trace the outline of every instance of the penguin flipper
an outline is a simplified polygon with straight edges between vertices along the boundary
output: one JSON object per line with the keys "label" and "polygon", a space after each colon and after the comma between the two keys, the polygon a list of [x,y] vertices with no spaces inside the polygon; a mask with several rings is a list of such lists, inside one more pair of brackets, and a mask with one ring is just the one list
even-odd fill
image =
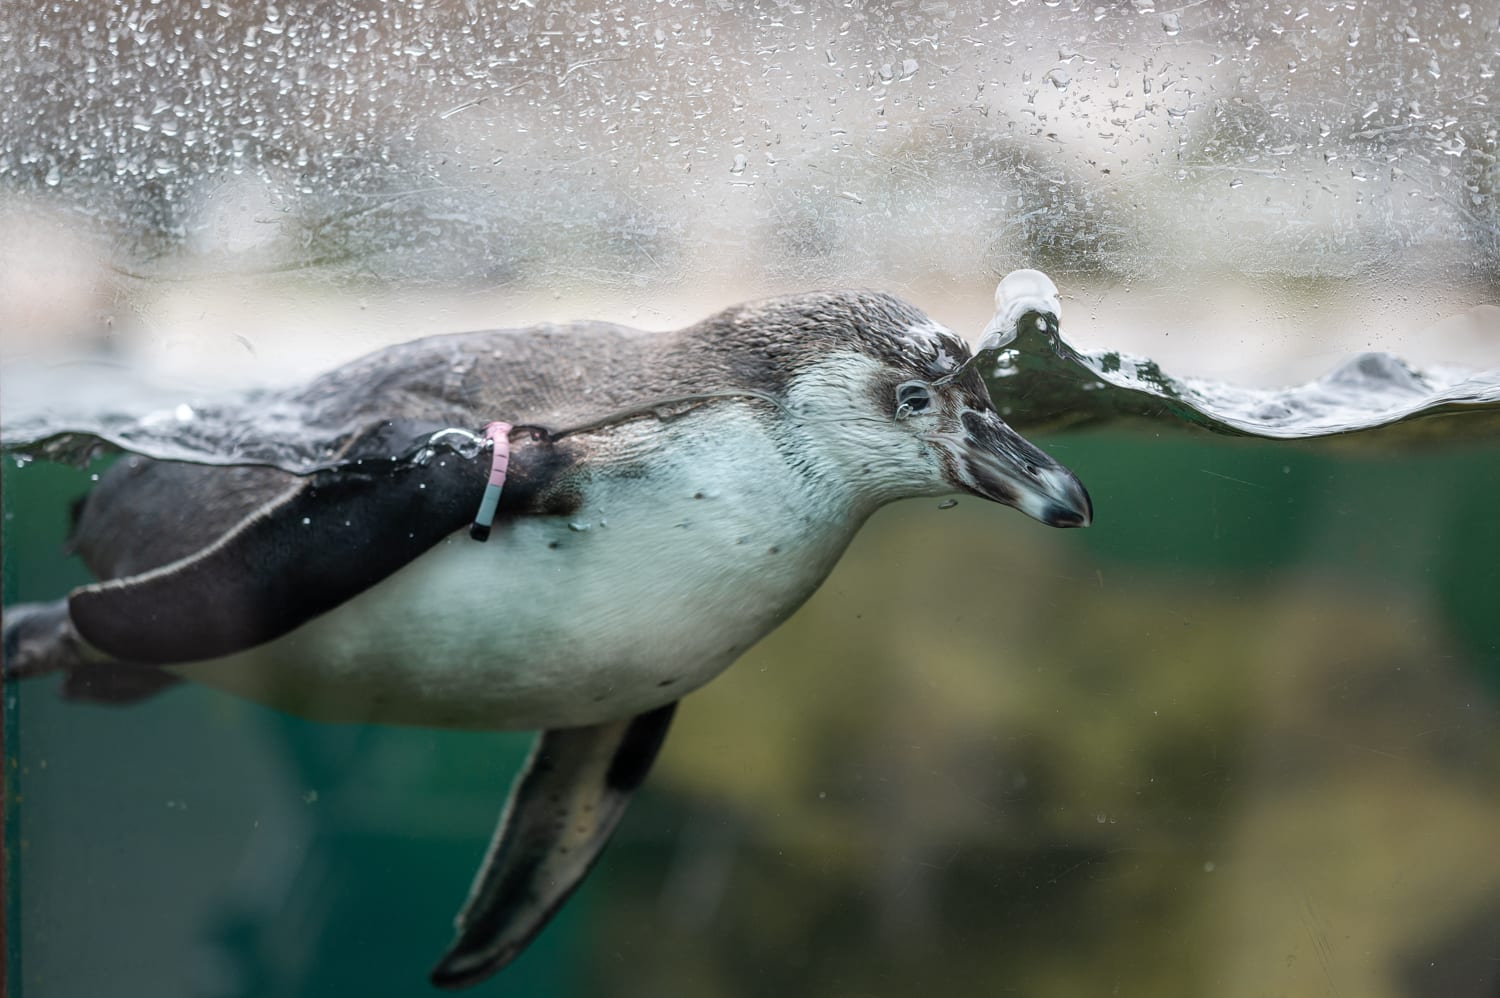
{"label": "penguin flipper", "polygon": [[[192,663],[223,656],[265,643],[334,608],[397,571],[473,519],[490,472],[487,452],[472,458],[445,452],[423,463],[378,461],[376,471],[354,465],[301,478],[202,550],[148,571],[75,589],[68,598],[69,612],[78,634],[96,649],[127,662],[155,665]],[[562,464],[542,434],[529,432],[513,454],[501,511],[525,511],[526,505],[558,472]]]}
{"label": "penguin flipper", "polygon": [[173,665],[210,659],[262,644],[331,609],[389,575],[464,524],[483,486],[482,472],[451,456],[433,465],[374,474],[316,474],[300,480],[202,551],[150,571],[75,589],[68,598],[69,611],[78,633],[94,647],[126,661]]}
{"label": "penguin flipper", "polygon": [[608,841],[633,794],[646,775],[664,739],[677,706],[675,702],[629,719],[586,727],[547,730],[539,734],[528,761],[512,787],[493,840],[478,871],[466,903],[455,920],[457,937],[431,973],[432,984],[447,988],[467,987],[498,971],[523,951],[580,883]]}

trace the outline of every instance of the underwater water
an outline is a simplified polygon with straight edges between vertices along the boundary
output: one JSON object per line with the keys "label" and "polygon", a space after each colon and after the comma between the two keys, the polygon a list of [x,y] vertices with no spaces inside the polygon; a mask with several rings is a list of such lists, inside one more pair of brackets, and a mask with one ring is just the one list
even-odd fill
{"label": "underwater water", "polygon": [[[685,704],[658,763],[597,869],[531,950],[476,993],[711,994],[1112,993],[1150,995],[1313,993],[1491,996],[1500,985],[1500,857],[1491,846],[1500,808],[1500,529],[1489,507],[1500,482],[1500,455],[1481,406],[1442,417],[1443,432],[1290,443],[1214,434],[1164,411],[1038,439],[1091,489],[1097,520],[1088,532],[1054,532],[980,500],[904,502],[875,516],[823,588],[791,621]],[[420,993],[529,739],[524,735],[313,724],[191,685],[124,709],[62,702],[48,679],[7,684],[10,973],[21,994],[269,994]],[[56,597],[88,576],[60,551],[69,507],[109,457],[82,468],[10,454],[4,468],[5,603]],[[998,378],[995,400],[1037,398]]]}

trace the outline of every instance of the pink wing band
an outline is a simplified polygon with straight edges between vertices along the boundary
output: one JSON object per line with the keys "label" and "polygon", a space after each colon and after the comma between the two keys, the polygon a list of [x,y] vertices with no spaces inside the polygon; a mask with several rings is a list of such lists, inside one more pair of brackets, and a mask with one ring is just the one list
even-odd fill
{"label": "pink wing band", "polygon": [[475,540],[484,541],[488,539],[500,496],[507,474],[510,451],[509,434],[513,425],[502,421],[488,423],[482,434],[491,444],[491,466],[487,485],[484,491],[478,512],[470,528],[470,536]]}
{"label": "pink wing band", "polygon": [[509,434],[513,425],[502,421],[488,423],[483,432],[483,436],[493,444],[489,485],[498,488],[503,487],[508,467],[510,452]]}

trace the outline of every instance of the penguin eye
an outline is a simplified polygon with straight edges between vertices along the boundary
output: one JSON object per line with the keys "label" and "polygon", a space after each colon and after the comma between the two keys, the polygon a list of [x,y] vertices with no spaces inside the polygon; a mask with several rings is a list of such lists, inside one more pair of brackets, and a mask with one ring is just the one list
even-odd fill
{"label": "penguin eye", "polygon": [[908,381],[898,386],[896,394],[896,403],[895,418],[899,420],[928,411],[932,403],[931,389],[928,385],[920,381]]}

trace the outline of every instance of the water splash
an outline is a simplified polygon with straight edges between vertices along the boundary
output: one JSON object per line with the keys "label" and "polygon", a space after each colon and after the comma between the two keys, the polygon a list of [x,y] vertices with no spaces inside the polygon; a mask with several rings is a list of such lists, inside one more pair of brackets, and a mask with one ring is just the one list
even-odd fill
{"label": "water splash", "polygon": [[[1004,417],[1017,428],[1061,428],[1121,420],[1178,421],[1221,433],[1275,439],[1305,439],[1382,431],[1381,436],[1490,437],[1500,420],[1500,370],[1477,372],[1451,368],[1416,369],[1391,353],[1359,353],[1320,378],[1302,385],[1260,390],[1201,378],[1173,377],[1154,361],[1114,351],[1082,352],[1062,336],[1060,296],[1050,279],[1039,271],[1025,270],[1008,274],[996,288],[996,313],[982,333],[975,358]],[[1459,414],[1468,418],[1437,425],[1429,417]]]}
{"label": "water splash", "polygon": [[[1493,439],[1500,422],[1500,371],[1475,372],[1449,368],[1418,369],[1389,353],[1364,353],[1351,358],[1320,378],[1304,384],[1270,389],[1255,389],[1207,379],[1171,376],[1152,360],[1112,351],[1082,352],[1068,343],[1054,327],[1022,324],[1017,344],[1004,352],[985,376],[1007,420],[1018,427],[1063,428],[1128,420],[1189,424],[1224,434],[1286,440],[1366,435],[1386,443],[1405,438]],[[1436,421],[1437,416],[1459,416],[1463,419]]]}

